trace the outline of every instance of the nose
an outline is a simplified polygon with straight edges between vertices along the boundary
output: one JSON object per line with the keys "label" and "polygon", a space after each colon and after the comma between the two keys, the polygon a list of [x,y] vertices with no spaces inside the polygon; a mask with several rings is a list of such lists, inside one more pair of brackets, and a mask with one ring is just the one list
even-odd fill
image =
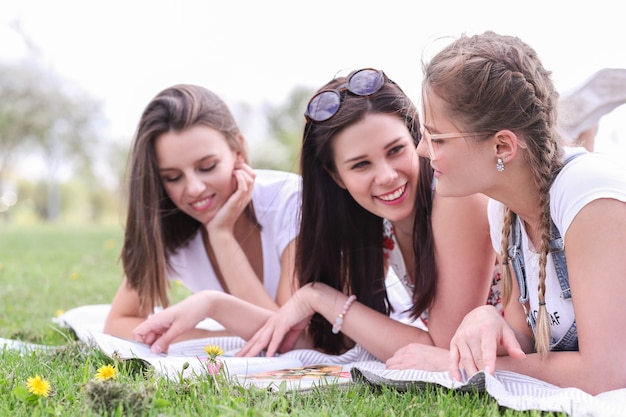
{"label": "nose", "polygon": [[422,138],[419,142],[417,147],[416,150],[418,155],[426,158],[431,159],[431,155],[430,155],[427,143],[425,138]]}
{"label": "nose", "polygon": [[375,178],[376,183],[380,185],[384,185],[391,184],[398,176],[397,172],[394,167],[387,163],[382,163],[376,173],[376,180]]}
{"label": "nose", "polygon": [[187,178],[186,189],[187,193],[191,196],[198,196],[204,191],[206,187],[202,179],[195,175],[188,175]]}

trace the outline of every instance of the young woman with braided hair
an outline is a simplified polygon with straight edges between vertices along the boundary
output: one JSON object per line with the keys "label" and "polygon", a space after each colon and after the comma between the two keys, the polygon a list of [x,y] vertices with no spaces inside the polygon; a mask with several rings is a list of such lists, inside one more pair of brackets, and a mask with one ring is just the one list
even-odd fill
{"label": "young woman with braided hair", "polygon": [[453,337],[449,351],[413,344],[399,350],[387,363],[390,368],[449,369],[458,380],[462,369],[469,375],[479,370],[506,369],[526,374],[560,386],[578,387],[593,394],[626,386],[626,306],[617,294],[626,294],[626,263],[623,258],[626,246],[626,172],[618,162],[605,155],[588,153],[584,148],[564,148],[555,125],[558,95],[547,71],[532,48],[518,38],[488,32],[475,36],[463,36],[442,50],[426,65],[423,86],[424,138],[417,151],[429,157],[437,179],[437,191],[444,196],[460,196],[482,192],[491,198],[488,209],[493,246],[501,254],[505,308],[504,317],[488,306],[478,307],[467,315]]}

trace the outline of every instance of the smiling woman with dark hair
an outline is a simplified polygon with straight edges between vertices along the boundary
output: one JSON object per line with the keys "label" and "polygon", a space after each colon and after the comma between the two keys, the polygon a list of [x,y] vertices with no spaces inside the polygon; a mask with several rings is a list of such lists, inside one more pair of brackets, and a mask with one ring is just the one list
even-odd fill
{"label": "smiling woman with dark hair", "polygon": [[[444,199],[433,189],[433,172],[426,159],[418,157],[416,148],[420,140],[420,123],[416,107],[401,89],[381,71],[367,68],[329,82],[314,95],[307,106],[301,157],[301,174],[303,179],[301,227],[297,247],[296,268],[301,287],[252,339],[240,354],[256,354],[267,347],[267,355],[290,348],[294,340],[305,339],[308,345],[332,353],[341,353],[358,344],[380,360],[386,360],[399,348],[412,341],[437,346],[447,346],[463,316],[473,308],[486,303],[494,270],[495,254],[489,245],[485,197],[481,195]],[[416,321],[422,328],[393,320],[404,316],[405,321]],[[403,306],[399,305],[398,293],[404,293]]]}

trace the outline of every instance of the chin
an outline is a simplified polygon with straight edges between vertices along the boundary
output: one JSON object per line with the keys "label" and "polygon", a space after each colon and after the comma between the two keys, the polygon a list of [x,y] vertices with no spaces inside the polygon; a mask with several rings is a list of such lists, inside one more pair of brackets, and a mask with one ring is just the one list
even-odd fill
{"label": "chin", "polygon": [[436,191],[440,196],[445,197],[462,197],[468,195],[468,193],[450,187],[442,186],[439,182],[436,187]]}

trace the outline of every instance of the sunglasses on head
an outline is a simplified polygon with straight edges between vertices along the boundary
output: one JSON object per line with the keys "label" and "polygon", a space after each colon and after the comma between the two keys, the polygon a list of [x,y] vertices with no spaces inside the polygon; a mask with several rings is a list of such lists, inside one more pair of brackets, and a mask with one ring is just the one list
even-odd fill
{"label": "sunglasses on head", "polygon": [[379,91],[386,81],[391,81],[386,76],[383,71],[370,68],[365,68],[353,72],[349,74],[345,83],[336,89],[331,89],[323,90],[314,95],[310,100],[304,115],[308,121],[322,122],[327,120],[336,114],[340,107],[342,100],[342,92],[347,91],[358,96],[369,96]]}

